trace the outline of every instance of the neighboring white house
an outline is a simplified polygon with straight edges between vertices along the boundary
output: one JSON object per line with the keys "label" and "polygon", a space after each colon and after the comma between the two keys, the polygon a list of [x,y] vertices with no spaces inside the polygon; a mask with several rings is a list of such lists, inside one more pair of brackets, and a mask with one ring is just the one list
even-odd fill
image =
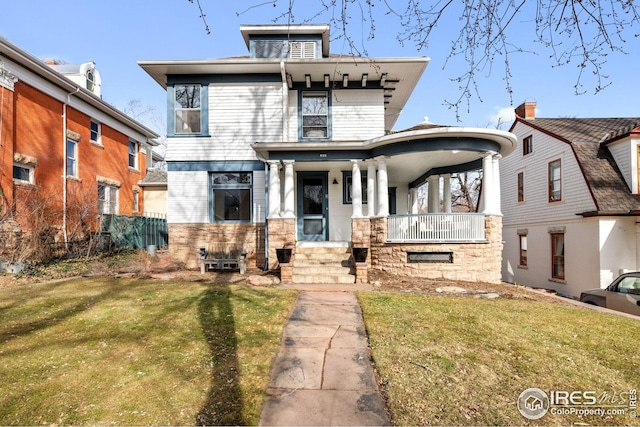
{"label": "neighboring white house", "polygon": [[535,118],[535,103],[527,102],[516,108],[516,120],[511,129],[518,139],[518,149],[501,163],[504,250],[503,257],[503,281],[535,287],[553,289],[559,293],[576,297],[585,289],[605,287],[622,272],[640,269],[640,227],[637,220],[640,215],[639,181],[640,167],[640,118]]}
{"label": "neighboring white house", "polygon": [[[167,91],[169,108],[166,158],[168,173],[168,217],[171,253],[192,268],[198,264],[198,249],[214,242],[239,242],[246,247],[250,267],[277,268],[276,249],[297,243],[293,275],[311,247],[358,247],[368,247],[367,267],[434,278],[499,281],[502,244],[498,160],[512,151],[517,143],[513,134],[497,130],[450,127],[424,124],[403,132],[391,130],[430,60],[426,57],[404,58],[367,58],[329,54],[329,25],[252,25],[239,28],[249,51],[249,56],[218,59],[192,60],[140,61],[139,65]],[[484,187],[480,213],[451,214],[450,179],[451,173],[484,168]],[[340,268],[354,281],[354,269],[338,257],[334,270],[327,265],[310,280],[337,280]],[[429,214],[418,215],[417,188],[428,181],[430,188]]]}

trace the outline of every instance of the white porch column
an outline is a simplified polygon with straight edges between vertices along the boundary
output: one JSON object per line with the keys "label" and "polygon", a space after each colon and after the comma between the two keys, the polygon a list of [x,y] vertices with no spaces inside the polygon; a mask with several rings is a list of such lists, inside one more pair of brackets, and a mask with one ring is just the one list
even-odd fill
{"label": "white porch column", "polygon": [[378,196],[377,200],[378,204],[378,210],[377,215],[381,217],[385,217],[389,216],[389,207],[388,184],[388,180],[386,164],[386,160],[382,157],[377,159],[378,165],[377,184]]}
{"label": "white porch column", "polygon": [[494,213],[498,215],[502,215],[501,208],[501,193],[500,184],[499,161],[502,156],[499,154],[495,154],[492,159],[493,177],[494,207]]}
{"label": "white porch column", "polygon": [[376,166],[374,160],[368,160],[367,163],[367,216],[371,217],[375,216],[376,198],[375,199],[376,189]]}
{"label": "white porch column", "polygon": [[357,160],[351,160],[352,164],[352,185],[351,189],[352,211],[352,218],[358,218],[362,217],[362,186],[361,173],[359,165]]}
{"label": "white porch column", "polygon": [[483,169],[482,185],[481,212],[487,214],[492,214],[494,209],[494,188],[493,184],[494,180],[493,173],[493,152],[484,156],[482,161]]}
{"label": "white porch column", "polygon": [[416,188],[412,188],[409,190],[410,198],[410,213],[413,214],[418,214],[419,209],[418,202],[418,189]]}
{"label": "white porch column", "polygon": [[269,169],[269,185],[268,189],[269,193],[268,202],[269,200],[268,214],[268,218],[280,218],[281,200],[280,169],[280,161],[268,161]]}
{"label": "white porch column", "polygon": [[443,180],[443,213],[451,213],[452,209],[451,190],[451,174],[442,174]]}
{"label": "white porch column", "polygon": [[439,213],[439,175],[432,175],[428,177],[428,213]]}
{"label": "white porch column", "polygon": [[294,160],[284,160],[283,162],[285,166],[284,199],[284,209],[283,218],[294,218],[294,199],[295,201],[294,192],[294,175],[293,168]]}

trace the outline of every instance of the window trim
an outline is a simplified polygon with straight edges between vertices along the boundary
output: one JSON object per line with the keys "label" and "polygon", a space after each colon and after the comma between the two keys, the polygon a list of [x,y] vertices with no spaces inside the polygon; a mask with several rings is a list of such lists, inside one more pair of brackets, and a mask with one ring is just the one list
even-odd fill
{"label": "window trim", "polygon": [[524,171],[521,171],[517,172],[517,201],[518,203],[522,203],[525,201],[525,197],[524,193],[525,189],[524,186],[525,176]]}
{"label": "window trim", "polygon": [[[324,141],[332,139],[332,91],[323,89],[311,89],[298,91],[298,121],[299,141]],[[304,137],[304,131],[303,116],[302,106],[305,93],[325,93],[327,101],[327,137]]]}
{"label": "window trim", "polygon": [[[119,212],[119,187],[102,182],[97,182],[97,202],[98,204],[97,209],[99,215],[117,215]],[[101,185],[105,190],[105,198],[100,200],[100,189]],[[106,190],[110,190],[115,189],[115,202],[111,200],[112,193]],[[113,206],[113,212],[105,211],[105,207],[109,208]],[[102,210],[100,207],[102,201]]]}
{"label": "window trim", "polygon": [[[553,203],[562,201],[562,162],[560,158],[548,162],[548,179],[547,183],[548,191],[548,202]],[[556,200],[552,198],[552,184],[557,182],[559,183],[559,196]],[[557,180],[552,180],[552,165],[558,163],[559,177]]]}
{"label": "window trim", "polygon": [[[550,232],[551,240],[551,278],[557,280],[565,280],[566,275],[565,252],[565,247],[566,247],[564,239],[565,233],[563,232]],[[561,236],[562,240],[562,244],[563,252],[560,256],[555,253],[555,239],[560,237]],[[556,257],[562,261],[562,275],[555,275],[555,268]]]}
{"label": "window trim", "polygon": [[523,138],[523,156],[529,155],[529,154],[533,153],[533,135],[529,135]]}
{"label": "window trim", "polygon": [[[128,167],[135,170],[139,170],[139,156],[140,144],[136,141],[130,139],[128,142]],[[133,146],[133,154],[131,150]]]}
{"label": "window trim", "polygon": [[[343,179],[342,191],[343,197],[343,204],[349,205],[352,204],[351,192],[349,191],[349,187],[352,182],[352,171],[342,171]],[[367,175],[367,171],[361,171],[362,193],[362,203],[363,205],[367,204],[367,182],[368,184]]]}
{"label": "window trim", "polygon": [[[34,170],[35,170],[34,166],[22,163],[14,162],[12,169],[12,178],[13,182],[25,184],[35,184],[34,174]],[[20,179],[15,177],[15,167],[24,169],[27,171],[29,176],[27,180]]]}
{"label": "window trim", "polygon": [[[519,239],[519,267],[528,267],[528,235],[526,234],[520,234],[518,235]],[[524,250],[523,247],[523,241],[524,243]],[[524,251],[524,255],[523,257],[523,253]]]}
{"label": "window trim", "polygon": [[[101,130],[102,125],[101,123],[91,118],[90,123],[90,142],[97,145],[102,146],[102,128]],[[94,132],[93,126],[95,125],[96,126],[96,130]],[[94,137],[94,133],[95,135],[95,140]]]}
{"label": "window trim", "polygon": [[[184,81],[177,81],[168,86],[167,87],[168,106],[167,119],[167,137],[187,137],[209,136],[209,128],[208,117],[209,115],[208,84],[202,82]],[[176,132],[176,109],[175,86],[196,85],[200,87],[200,132],[191,132],[187,133],[183,132]]]}
{"label": "window trim", "polygon": [[[209,172],[208,180],[209,210],[209,217],[210,223],[221,224],[244,224],[253,223],[254,217],[253,205],[254,201],[254,190],[253,186],[255,177],[253,171],[237,171],[213,171]],[[215,200],[214,193],[216,189],[223,190],[231,190],[236,189],[245,190],[249,190],[249,219],[245,220],[244,219],[234,220],[216,219],[215,214]],[[239,184],[235,183],[229,184],[213,184],[214,176],[220,174],[235,174],[233,173],[243,174],[247,174],[251,177],[251,182],[247,184]]]}
{"label": "window trim", "polygon": [[[67,138],[67,144],[65,164],[65,175],[68,177],[78,178],[78,141],[72,140],[74,139]],[[74,157],[70,156],[69,144],[73,144],[74,150]],[[72,174],[69,174],[70,159],[72,162]]]}

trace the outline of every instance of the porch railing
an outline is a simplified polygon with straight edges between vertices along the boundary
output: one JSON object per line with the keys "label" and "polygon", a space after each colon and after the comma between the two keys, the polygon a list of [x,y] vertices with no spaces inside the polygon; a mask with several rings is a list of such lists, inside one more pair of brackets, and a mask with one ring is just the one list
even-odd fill
{"label": "porch railing", "polygon": [[486,240],[484,214],[472,213],[440,213],[436,214],[391,215],[388,219],[388,242],[470,242]]}

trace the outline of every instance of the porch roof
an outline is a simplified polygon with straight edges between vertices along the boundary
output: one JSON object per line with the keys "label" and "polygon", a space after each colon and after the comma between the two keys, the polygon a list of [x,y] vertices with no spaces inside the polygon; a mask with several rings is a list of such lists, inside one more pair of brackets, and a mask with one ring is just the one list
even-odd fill
{"label": "porch roof", "polygon": [[389,173],[396,181],[407,182],[412,187],[421,185],[429,175],[468,171],[481,168],[481,158],[491,151],[506,156],[515,149],[517,142],[515,135],[504,131],[480,128],[446,127],[432,127],[424,129],[419,129],[397,132],[365,141],[286,142],[258,142],[252,145],[259,157],[265,160],[293,160],[299,162],[345,162],[353,160],[366,160],[385,157]]}

